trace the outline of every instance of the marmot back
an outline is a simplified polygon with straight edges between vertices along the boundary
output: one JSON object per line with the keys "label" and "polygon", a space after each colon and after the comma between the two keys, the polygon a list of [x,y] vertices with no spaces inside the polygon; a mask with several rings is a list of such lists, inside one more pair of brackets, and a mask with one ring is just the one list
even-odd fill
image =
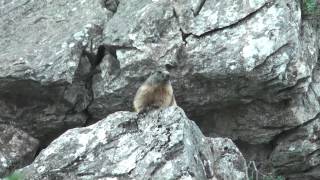
{"label": "marmot back", "polygon": [[165,107],[172,106],[176,105],[176,103],[173,92],[173,89],[170,82],[170,76],[168,71],[163,70],[160,70],[153,72],[148,78],[140,87],[137,92],[134,99],[133,105],[136,112],[140,112],[147,109],[148,108],[160,108]]}

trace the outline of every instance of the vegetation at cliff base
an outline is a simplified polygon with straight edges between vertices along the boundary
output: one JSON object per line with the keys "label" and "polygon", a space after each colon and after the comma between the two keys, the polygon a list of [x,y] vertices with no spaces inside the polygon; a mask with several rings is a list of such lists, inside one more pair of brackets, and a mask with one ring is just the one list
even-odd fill
{"label": "vegetation at cliff base", "polygon": [[302,2],[301,1],[302,7],[302,14],[305,18],[307,16],[316,18],[320,18],[320,10],[319,5],[320,7],[320,1],[318,0],[301,0]]}
{"label": "vegetation at cliff base", "polygon": [[19,172],[16,171],[14,172],[10,175],[4,178],[4,180],[23,180],[22,174]]}

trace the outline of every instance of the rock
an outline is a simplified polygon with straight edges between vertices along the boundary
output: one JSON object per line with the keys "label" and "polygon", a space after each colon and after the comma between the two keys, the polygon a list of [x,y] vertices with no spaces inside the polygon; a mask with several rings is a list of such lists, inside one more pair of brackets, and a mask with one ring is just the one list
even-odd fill
{"label": "rock", "polygon": [[190,120],[186,116],[183,110],[177,107],[171,107],[169,108],[152,111],[142,116],[135,113],[124,111],[117,112],[110,115],[106,118],[88,127],[71,129],[52,142],[46,149],[42,150],[33,163],[21,170],[26,179],[50,179],[54,178],[63,179],[93,179],[104,178],[143,179],[222,179],[226,180],[247,179],[245,160],[240,152],[230,139],[224,138],[208,138],[204,137],[198,127]]}
{"label": "rock", "polygon": [[[320,111],[316,108],[314,108],[316,113],[313,118],[308,119],[308,121],[293,129],[286,131],[282,132],[274,141],[275,147],[273,151],[270,156],[273,166],[277,171],[278,173],[283,174],[287,176],[291,179],[320,179],[320,175],[317,170],[320,166],[320,121],[319,117]],[[309,85],[307,94],[304,94],[305,98],[303,105],[307,108],[307,105],[314,102],[318,103],[318,100],[320,96],[320,66],[317,62],[317,64],[313,71],[312,77],[312,81]],[[310,47],[309,42],[304,41],[306,47]],[[315,104],[315,107],[318,107],[318,104]],[[319,53],[319,49],[318,51],[315,53]]]}
{"label": "rock", "polygon": [[318,173],[311,173],[314,169],[320,168],[320,120],[318,115],[316,119],[311,122],[296,129],[294,129],[286,133],[279,137],[277,141],[277,145],[273,151],[270,158],[273,165],[280,174],[284,174],[289,176],[293,176],[298,173],[304,174],[307,171],[306,175],[310,173],[314,175],[312,176],[316,179],[320,179],[320,174]]}
{"label": "rock", "polygon": [[133,98],[136,91],[151,71],[155,69],[159,64],[164,65],[172,61],[169,59],[174,59],[175,53],[182,42],[181,35],[172,6],[170,1],[132,0],[130,1],[121,1],[115,14],[106,24],[104,29],[103,40],[103,44],[116,46],[115,58],[117,59],[120,65],[119,73],[115,76],[109,76],[108,69],[103,62],[100,66],[102,73],[96,75],[93,79],[92,89],[94,95],[94,99],[88,110],[94,119],[100,119],[113,112],[121,110],[131,110]]}
{"label": "rock", "polygon": [[39,144],[38,140],[30,136],[23,131],[15,128],[9,125],[0,125],[0,177],[2,177],[9,174],[12,170],[23,167],[31,163],[38,149]]}
{"label": "rock", "polygon": [[223,1],[189,0],[176,0],[174,6],[177,14],[179,18],[179,24],[184,33],[189,34],[193,34],[197,36],[200,36],[213,30],[228,27],[238,23],[239,21],[244,20],[247,16],[255,13],[273,1],[268,0],[254,1],[243,1],[239,0],[233,1]]}
{"label": "rock", "polygon": [[[87,125],[101,119],[114,112],[131,110],[134,93],[151,72],[160,66],[171,65],[172,82],[177,103],[191,119],[195,119],[205,135],[212,137],[227,137],[239,144],[250,161],[256,161],[261,167],[265,166],[292,179],[317,178],[320,159],[318,141],[309,140],[318,134],[313,128],[317,127],[320,109],[319,62],[320,31],[301,18],[300,1],[285,0],[233,1],[179,0],[111,0],[51,1],[7,0],[0,4],[0,124],[11,124],[15,127],[40,140],[42,147],[66,130],[74,127]],[[43,177],[48,176],[46,169],[57,176],[72,179],[79,175],[90,178],[103,174],[110,177],[114,175],[113,168],[119,167],[120,160],[127,159],[123,153],[116,159],[110,159],[109,155],[100,155],[111,163],[106,167],[112,167],[103,172],[94,170],[94,174],[83,174],[84,170],[90,173],[91,167],[105,163],[97,160],[100,164],[89,161],[92,155],[82,157],[82,148],[91,149],[85,140],[80,153],[81,160],[65,157],[53,151],[54,157],[66,160],[67,165],[58,159],[56,164],[47,165],[39,158],[30,167],[31,176],[39,170],[44,172]],[[160,164],[146,164],[148,177],[155,177],[165,171],[166,177],[187,176],[185,169],[180,173],[176,167],[169,171],[165,169],[168,165],[160,158]],[[204,146],[202,142],[190,143],[199,149],[190,148],[186,140],[179,146],[192,152],[203,152],[206,160],[213,160],[216,155],[208,156],[207,148],[228,140],[204,138],[208,145]],[[129,149],[132,157],[136,151],[125,145],[121,144],[117,140],[100,145],[112,154],[118,148]],[[81,145],[75,136],[72,141],[58,139],[49,148],[59,146],[64,151],[72,151],[58,144],[68,143],[76,148]],[[125,176],[136,177],[146,167],[139,164],[137,170],[120,169],[121,173],[114,176]],[[185,154],[178,151],[173,157],[189,162],[183,168],[190,167],[193,172],[198,161],[187,158]],[[95,137],[95,125],[87,128],[69,131],[68,133],[83,134],[87,129]],[[144,132],[135,132],[137,128],[133,125],[132,130],[123,130],[127,136]],[[198,171],[193,175],[200,178],[211,174],[211,170],[205,173]],[[97,146],[98,140],[91,139],[99,155],[103,151]],[[160,150],[166,159],[169,152],[161,146]],[[221,178],[221,169],[214,171],[214,177]],[[127,112],[118,112],[119,116],[134,116]],[[157,173],[151,175],[152,169],[161,166]],[[290,152],[290,147],[297,149],[302,153]],[[85,166],[75,165],[78,161],[85,162]],[[145,146],[139,146],[138,150],[144,150]],[[230,173],[230,179],[237,175]],[[39,157],[50,158],[45,154]],[[99,124],[109,124],[103,121]]]}
{"label": "rock", "polygon": [[[230,105],[223,109],[217,109],[206,115],[199,115],[198,119],[202,119],[202,126],[207,135],[208,134],[219,133],[217,134],[228,136],[235,140],[237,139],[248,142],[252,144],[261,144],[271,142],[275,137],[283,131],[293,128],[311,120],[316,116],[320,109],[319,103],[317,99],[319,97],[316,88],[310,88],[310,87],[315,76],[311,74],[318,71],[316,66],[318,55],[318,50],[316,47],[317,39],[317,35],[312,27],[310,27],[308,23],[303,23],[303,32],[298,43],[296,48],[299,48],[301,53],[300,57],[296,57],[298,62],[294,66],[291,61],[289,66],[293,65],[292,68],[300,67],[304,64],[311,69],[300,72],[302,73],[308,73],[307,77],[297,80],[297,84],[291,87],[284,88],[277,93],[280,96],[274,95],[274,97],[263,99],[262,94],[260,99],[253,100],[245,99],[249,101],[243,105],[236,104]],[[264,94],[268,94],[270,88],[259,85],[264,88]],[[280,102],[267,102],[275,98],[276,96]],[[279,83],[269,82],[272,87],[276,87]],[[251,90],[246,89],[242,92],[251,92]]]}
{"label": "rock", "polygon": [[212,2],[200,0],[196,1],[174,1],[162,0],[158,1],[140,0],[119,2],[115,15],[105,24],[103,38],[103,44],[115,46],[114,57],[120,65],[117,75],[113,76],[108,75],[108,67],[100,63],[100,68],[104,73],[96,74],[93,79],[93,90],[94,98],[88,109],[93,119],[100,119],[115,111],[132,109],[132,100],[135,92],[149,73],[158,67],[167,64],[173,64],[177,66],[172,71],[172,81],[177,102],[194,119],[201,120],[200,127],[210,136],[217,134],[248,142],[252,144],[269,143],[277,135],[284,131],[302,124],[313,118],[320,109],[315,95],[307,89],[312,80],[312,72],[317,61],[317,48],[316,33],[307,23],[303,23],[300,16],[301,12],[297,1],[286,0],[282,1],[252,1]]}
{"label": "rock", "polygon": [[317,168],[314,168],[306,172],[301,173],[297,174],[291,174],[289,177],[290,180],[302,180],[300,179],[307,180],[315,180],[319,179],[320,175],[319,173],[320,171],[320,167],[315,167]]}
{"label": "rock", "polygon": [[[247,162],[248,169],[249,179],[255,177],[256,174],[260,174],[259,175],[258,179],[268,179],[262,175],[271,174],[274,170],[270,159],[270,155],[273,149],[272,145],[270,144],[250,144],[246,142],[236,141],[234,142],[237,146],[241,151],[241,152],[244,156]],[[257,172],[255,168],[257,168],[259,172]]]}
{"label": "rock", "polygon": [[69,128],[84,125],[88,115],[85,111],[91,100],[92,96],[90,88],[91,84],[88,80],[89,73],[91,66],[88,58],[82,55],[84,50],[89,51],[91,48],[93,55],[100,44],[102,29],[105,22],[112,16],[112,12],[109,11],[97,1],[84,0],[80,1],[53,1],[7,0],[0,4],[0,124],[9,124],[22,129],[32,136],[41,140],[42,144],[48,143],[62,132]]}
{"label": "rock", "polygon": [[[205,118],[202,112],[196,112],[192,114],[198,114],[207,127],[211,123],[211,132],[220,132],[226,130],[225,135],[255,144],[270,142],[273,137],[285,129],[291,128],[313,118],[319,109],[318,101],[312,101],[304,106],[301,102],[303,97],[295,94],[306,92],[311,79],[311,74],[317,60],[317,55],[315,45],[316,37],[311,28],[306,27],[305,36],[300,36],[300,28],[288,22],[302,23],[299,17],[299,9],[295,9],[297,2],[289,1],[276,1],[261,8],[231,28],[226,27],[200,37],[196,36],[191,36],[186,39],[187,43],[185,56],[193,69],[194,79],[184,83],[189,84],[197,83],[196,87],[205,87],[201,90],[191,87],[194,92],[182,101],[186,101],[191,105],[196,102],[200,102],[197,98],[202,96],[203,104],[201,111],[211,108],[216,110]],[[301,48],[303,40],[308,41],[305,49]],[[308,57],[308,61],[304,61],[301,57]],[[233,126],[225,126],[230,123]],[[186,106],[186,110],[191,109]],[[212,101],[210,105],[206,105]]]}

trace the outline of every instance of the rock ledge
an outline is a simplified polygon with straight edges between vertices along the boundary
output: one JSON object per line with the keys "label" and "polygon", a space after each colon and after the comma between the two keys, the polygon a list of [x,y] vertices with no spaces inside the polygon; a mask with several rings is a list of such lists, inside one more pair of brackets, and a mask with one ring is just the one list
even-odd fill
{"label": "rock ledge", "polygon": [[205,138],[194,122],[188,119],[182,109],[178,107],[171,107],[169,108],[152,111],[142,116],[138,117],[136,113],[124,111],[117,112],[110,115],[106,118],[88,127],[71,129],[52,142],[47,148],[42,151],[32,164],[22,169],[22,173],[26,179],[103,179],[107,178],[126,179],[222,179],[226,180],[247,179],[246,166],[245,160],[240,152],[230,139],[222,138]]}

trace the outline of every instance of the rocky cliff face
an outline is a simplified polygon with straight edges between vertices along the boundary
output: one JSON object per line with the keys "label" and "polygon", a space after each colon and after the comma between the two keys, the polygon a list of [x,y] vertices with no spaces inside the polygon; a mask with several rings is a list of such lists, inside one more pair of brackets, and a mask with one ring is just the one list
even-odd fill
{"label": "rocky cliff face", "polygon": [[5,0],[0,6],[0,124],[11,124],[4,129],[25,133],[25,138],[19,138],[19,142],[30,150],[18,152],[17,156],[10,156],[10,151],[16,152],[14,148],[1,152],[13,162],[19,163],[9,168],[1,161],[0,172],[8,172],[29,162],[38,147],[37,140],[43,148],[67,129],[91,124],[117,111],[130,110],[134,93],[149,73],[158,67],[167,64],[174,66],[171,73],[177,103],[191,119],[195,121],[205,135],[213,137],[222,136],[231,138],[240,147],[248,161],[254,160],[264,172],[273,170],[277,173],[293,179],[320,179],[318,171],[320,166],[319,103],[319,32],[306,21],[301,19],[301,8],[298,0],[221,1],[191,0],[85,0],[55,1]]}

